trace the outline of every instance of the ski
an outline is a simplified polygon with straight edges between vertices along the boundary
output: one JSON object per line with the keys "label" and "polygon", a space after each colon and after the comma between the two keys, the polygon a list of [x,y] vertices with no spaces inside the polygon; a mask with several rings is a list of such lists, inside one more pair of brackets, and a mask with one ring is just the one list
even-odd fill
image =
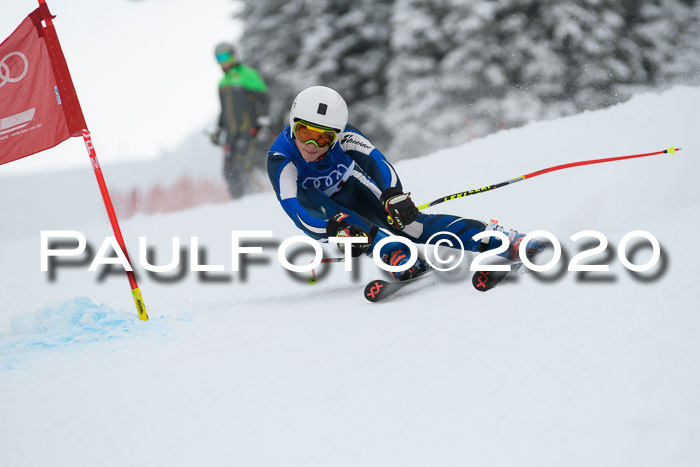
{"label": "ski", "polygon": [[418,280],[423,279],[430,275],[434,271],[431,269],[427,269],[426,271],[410,279],[403,281],[393,280],[395,281],[388,281],[380,279],[374,280],[367,284],[364,289],[364,296],[369,301],[375,303],[385,299],[404,287],[405,286]]}
{"label": "ski", "polygon": [[[483,292],[490,290],[498,285],[502,283],[510,282],[518,275],[529,270],[521,271],[524,265],[522,261],[512,262],[510,271],[476,271],[472,277],[472,284],[476,290]],[[551,242],[545,241],[542,247],[534,251],[528,253],[528,258],[532,261],[548,249],[551,248]]]}
{"label": "ski", "polygon": [[490,290],[502,282],[507,282],[512,279],[523,266],[523,262],[519,262],[512,264],[510,271],[476,271],[472,277],[472,284],[476,290],[483,292]]}

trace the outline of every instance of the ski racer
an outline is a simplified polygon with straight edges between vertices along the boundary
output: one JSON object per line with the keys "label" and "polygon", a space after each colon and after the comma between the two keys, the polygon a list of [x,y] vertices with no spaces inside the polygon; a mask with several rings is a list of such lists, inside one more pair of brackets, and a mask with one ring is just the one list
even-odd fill
{"label": "ski racer", "polygon": [[256,70],[240,62],[237,58],[233,46],[228,43],[219,43],[215,49],[215,56],[224,73],[219,85],[219,91],[221,110],[217,128],[211,135],[211,139],[214,144],[224,144],[224,175],[232,198],[239,198],[251,188],[252,173],[256,138],[269,133],[270,120],[269,114],[269,99],[267,85]]}
{"label": "ski racer", "polygon": [[[421,213],[404,189],[395,170],[382,153],[355,127],[348,123],[348,108],[343,98],[333,89],[322,86],[312,86],[297,94],[291,108],[289,124],[277,137],[268,153],[268,174],[281,206],[297,227],[313,238],[322,241],[335,236],[367,237],[368,243],[352,245],[352,255],[379,254],[383,261],[392,266],[404,266],[410,260],[409,247],[398,241],[389,241],[378,252],[374,246],[389,234],[406,237],[417,244],[434,243],[441,239],[448,239],[451,233],[458,237],[467,251],[484,251],[501,246],[501,239],[492,236],[476,242],[472,239],[474,235],[487,229],[504,229],[496,224],[449,215]],[[414,264],[404,271],[391,273],[400,281],[415,277],[429,268],[424,260],[417,258]],[[510,248],[501,255],[513,261],[518,260],[518,247],[524,235],[511,230],[508,234]],[[542,247],[541,242],[532,239],[527,247],[529,253]]]}

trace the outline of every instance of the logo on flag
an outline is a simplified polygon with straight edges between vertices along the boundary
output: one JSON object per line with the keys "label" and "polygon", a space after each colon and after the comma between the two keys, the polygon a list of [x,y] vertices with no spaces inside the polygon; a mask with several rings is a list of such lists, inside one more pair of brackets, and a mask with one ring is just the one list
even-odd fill
{"label": "logo on flag", "polygon": [[52,147],[72,136],[79,136],[86,126],[55,31],[45,20],[51,16],[46,5],[40,3],[40,7],[31,13],[8,38],[0,43],[0,165],[28,156]]}
{"label": "logo on flag", "polygon": [[33,119],[35,114],[36,109],[33,108],[8,117],[0,118],[0,135],[18,130],[24,127],[30,123]]}
{"label": "logo on flag", "polygon": [[[0,165],[26,157],[52,147],[73,136],[83,136],[118,244],[122,251],[126,251],[116,216],[92,143],[90,136],[52,20],[54,17],[49,10],[45,0],[39,0],[39,7],[29,14],[11,35],[0,44],[0,125]],[[133,271],[127,271],[127,275],[140,320],[148,320],[144,303]]]}
{"label": "logo on flag", "polygon": [[[9,83],[18,83],[26,76],[29,70],[29,61],[24,53],[17,51],[13,51],[4,56],[0,61],[0,88]],[[0,117],[0,135],[13,132],[27,126],[33,119],[37,108],[32,108],[6,117]]]}
{"label": "logo on flag", "polygon": [[[18,51],[15,51],[8,54],[0,60],[0,87],[1,87],[8,83],[15,83],[21,81],[26,75],[29,69],[29,64],[26,56],[22,53]],[[13,72],[20,68],[23,70],[15,77],[12,76]],[[22,63],[21,67],[14,65],[18,62]],[[19,60],[15,59],[11,61],[12,57],[18,57]]]}

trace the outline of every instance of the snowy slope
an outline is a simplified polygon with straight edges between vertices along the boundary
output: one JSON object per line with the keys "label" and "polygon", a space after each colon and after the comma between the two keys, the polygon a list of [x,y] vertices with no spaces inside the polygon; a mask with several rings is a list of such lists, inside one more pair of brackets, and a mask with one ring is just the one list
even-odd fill
{"label": "snowy slope", "polygon": [[[647,466],[700,464],[699,379],[697,357],[700,351],[700,295],[694,279],[700,191],[695,180],[700,168],[694,112],[700,105],[700,88],[677,88],[662,94],[642,95],[613,108],[502,132],[468,144],[396,165],[405,185],[419,204],[447,194],[503,181],[535,170],[572,161],[653,151],[676,145],[685,149],[676,154],[564,170],[429,209],[483,219],[493,218],[520,231],[548,230],[558,238],[569,259],[580,247],[568,238],[581,230],[597,230],[609,237],[611,254],[592,258],[611,265],[611,272],[582,276],[569,271],[543,283],[533,273],[485,295],[473,290],[465,273],[444,283],[429,281],[385,304],[373,305],[362,299],[362,285],[378,274],[370,259],[362,259],[356,276],[333,264],[315,287],[307,285],[304,274],[288,274],[276,261],[276,243],[298,233],[270,193],[171,214],[136,216],[121,224],[133,259],[138,258],[138,236],[147,236],[161,265],[169,260],[171,237],[198,237],[208,264],[223,264],[225,271],[203,280],[194,271],[168,283],[137,270],[151,321],[138,322],[124,275],[87,272],[88,264],[59,268],[54,281],[39,270],[39,231],[0,240],[0,414],[0,465],[332,465],[421,466],[428,465]],[[616,254],[619,239],[632,230],[647,230],[660,241],[663,256],[657,268],[638,277],[623,269]],[[230,272],[232,230],[273,230],[274,236],[243,276]],[[79,224],[48,220],[40,229],[79,229],[96,249],[110,232],[107,223],[94,220]],[[40,182],[49,193],[72,190],[58,179]],[[642,247],[631,259],[644,264],[651,250]],[[22,223],[25,211],[15,211],[13,222]]]}
{"label": "snowy slope", "polygon": [[[84,157],[84,168],[25,175],[4,176],[0,178],[0,211],[14,218],[21,218],[23,222],[0,223],[0,238],[20,237],[42,229],[47,225],[79,226],[91,221],[98,224],[103,222],[104,207],[85,147],[78,147]],[[156,187],[171,188],[183,179],[225,187],[221,170],[222,150],[211,144],[205,135],[197,133],[187,138],[178,148],[157,159],[150,161],[103,165],[103,173],[118,214],[125,215],[124,198],[137,189],[141,195],[141,205],[147,202],[146,195]],[[100,151],[100,143],[96,141],[96,149]]]}

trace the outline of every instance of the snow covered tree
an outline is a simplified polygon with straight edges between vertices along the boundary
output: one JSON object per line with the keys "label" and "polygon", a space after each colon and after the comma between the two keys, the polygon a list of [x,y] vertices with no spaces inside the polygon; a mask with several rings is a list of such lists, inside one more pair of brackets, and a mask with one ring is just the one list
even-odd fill
{"label": "snow covered tree", "polygon": [[474,135],[479,136],[505,126],[516,126],[539,118],[559,116],[615,103],[623,98],[617,85],[644,78],[643,58],[638,46],[625,36],[625,19],[614,9],[620,3],[612,0],[486,0],[478,2],[465,2],[457,0],[397,0],[394,13],[395,28],[392,44],[395,53],[390,68],[390,116],[399,127],[393,149],[403,154],[420,153],[441,147],[435,141],[454,145]]}
{"label": "snow covered tree", "polygon": [[242,44],[248,62],[260,69],[265,76],[274,76],[271,93],[275,116],[284,122],[294,96],[303,89],[312,85],[324,85],[334,88],[344,96],[350,108],[351,120],[379,144],[386,132],[380,119],[386,105],[386,85],[385,68],[389,60],[389,41],[390,33],[387,20],[393,0],[358,0],[354,2],[339,0],[293,0],[284,2],[267,0],[248,0],[242,16],[246,23]]}
{"label": "snow covered tree", "polygon": [[292,98],[305,87],[319,84],[333,87],[345,97],[351,111],[351,120],[394,159],[409,157],[460,143],[471,138],[538,119],[553,118],[617,103],[628,98],[631,89],[676,82],[699,83],[700,63],[700,0],[355,0],[244,0],[245,8],[240,15],[246,26],[241,44],[245,61],[260,70],[270,85],[273,117],[279,125],[285,125]]}
{"label": "snow covered tree", "polygon": [[342,94],[350,107],[350,122],[356,125],[377,144],[387,142],[386,133],[381,117],[386,106],[386,66],[390,59],[389,41],[390,31],[387,19],[390,17],[392,0],[358,0],[351,2],[340,0],[315,0],[314,11],[323,12],[316,16],[313,27],[307,30],[297,62],[297,69],[304,70],[305,76],[304,86],[318,84],[330,86]]}
{"label": "snow covered tree", "polygon": [[390,151],[392,159],[400,159],[426,153],[432,148],[438,148],[446,146],[443,142],[435,141],[448,133],[447,128],[456,125],[449,120],[454,119],[454,103],[448,105],[448,109],[443,109],[447,96],[443,91],[439,71],[440,63],[448,52],[453,48],[453,44],[443,31],[441,24],[450,13],[449,1],[444,0],[395,0],[392,15],[392,36],[391,40],[392,56],[388,71],[388,90],[389,107],[385,117],[388,127],[392,128],[394,139]]}
{"label": "snow covered tree", "polygon": [[296,81],[301,73],[297,72],[296,63],[303,37],[303,26],[307,12],[304,8],[303,2],[298,1],[260,0],[249,0],[244,2],[244,8],[238,16],[244,21],[244,32],[240,45],[242,58],[248,64],[259,70],[270,88],[271,104],[271,115],[275,127],[280,130],[286,125],[290,103],[300,85]]}
{"label": "snow covered tree", "polygon": [[700,3],[695,0],[652,0],[639,3],[635,10],[637,18],[630,29],[630,33],[636,42],[642,45],[642,61],[647,74],[645,83],[656,85],[678,82],[693,84],[700,84],[700,43],[698,39],[700,32]]}
{"label": "snow covered tree", "polygon": [[623,35],[625,20],[610,6],[615,0],[581,0],[566,2],[554,2],[538,9],[537,18],[543,27],[551,48],[564,64],[564,70],[560,93],[552,97],[558,100],[571,100],[578,110],[593,109],[619,101],[614,97],[617,91],[616,83],[629,81],[634,74],[629,65],[627,46],[629,45]]}

